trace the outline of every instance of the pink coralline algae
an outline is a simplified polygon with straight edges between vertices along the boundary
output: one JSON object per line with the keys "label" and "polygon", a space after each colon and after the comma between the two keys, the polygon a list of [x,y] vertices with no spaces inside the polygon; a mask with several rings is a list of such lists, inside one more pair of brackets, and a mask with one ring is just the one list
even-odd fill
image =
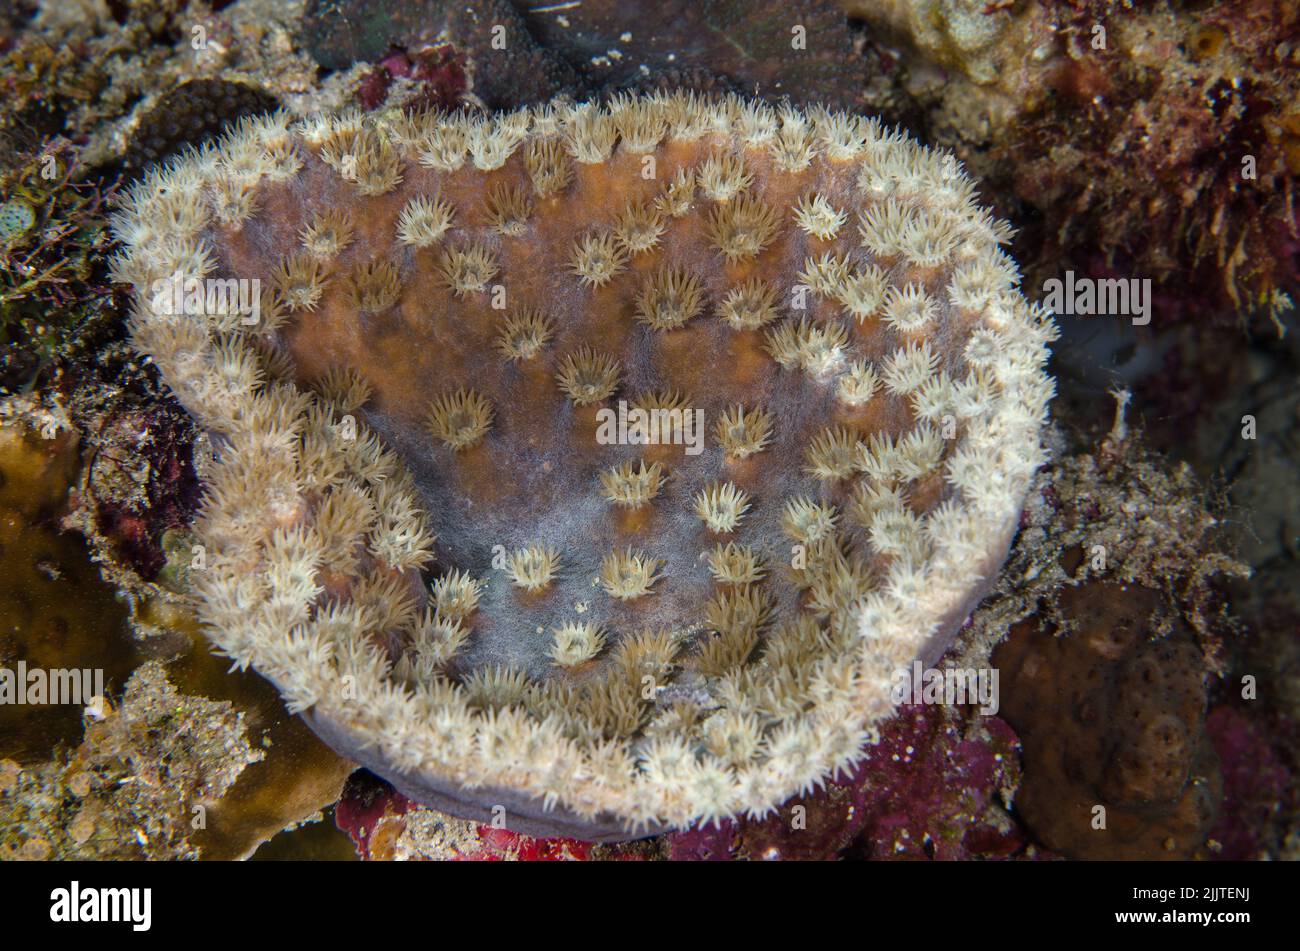
{"label": "pink coralline algae", "polygon": [[[586,861],[597,857],[591,843],[569,838],[538,838],[487,825],[452,819],[426,809],[370,774],[363,772],[353,775],[335,809],[335,822],[351,839],[360,859],[380,861],[411,857],[457,861]],[[632,846],[625,852],[606,848],[599,858],[638,858],[639,847]],[[426,831],[430,825],[437,831],[431,835]],[[419,819],[432,820],[421,825]]]}
{"label": "pink coralline algae", "polygon": [[[1029,856],[1027,835],[1006,809],[1005,801],[1019,781],[1019,742],[1011,728],[996,716],[951,717],[935,706],[907,705],[883,728],[880,742],[854,771],[808,796],[791,800],[765,821],[735,820],[696,825],[649,842],[600,847],[571,838],[535,838],[486,825],[465,824],[466,836],[457,842],[446,836],[436,857],[463,860],[534,860],[538,861],[653,858],[679,861],[877,859],[992,859]],[[352,839],[362,859],[394,858],[394,840],[405,831],[411,814],[422,807],[365,773],[351,782],[336,810],[336,822]]]}
{"label": "pink coralline algae", "polygon": [[810,795],[789,801],[765,821],[734,820],[719,827],[697,827],[667,836],[666,845],[670,859],[818,860],[836,858],[896,859],[953,859],[1010,857],[1025,852],[1026,834],[1005,811],[1003,798],[1019,781],[1018,738],[1008,725],[996,716],[950,721],[939,707],[907,704],[882,728],[880,742],[851,774]]}
{"label": "pink coralline algae", "polygon": [[[1224,801],[1219,819],[1209,834],[1209,841],[1217,844],[1217,858],[1233,861],[1254,860],[1267,853],[1267,839],[1272,828],[1278,824],[1289,793],[1291,810],[1295,808],[1295,790],[1287,788],[1291,785],[1289,773],[1258,724],[1240,709],[1221,705],[1207,715],[1206,727],[1223,767]],[[1284,722],[1277,726],[1277,732],[1295,732],[1295,725]]]}
{"label": "pink coralline algae", "polygon": [[368,110],[376,109],[385,103],[398,80],[405,80],[415,87],[406,102],[410,107],[451,109],[460,105],[468,86],[465,57],[448,43],[409,52],[395,49],[389,52],[363,77],[357,90],[357,98],[361,106]]}

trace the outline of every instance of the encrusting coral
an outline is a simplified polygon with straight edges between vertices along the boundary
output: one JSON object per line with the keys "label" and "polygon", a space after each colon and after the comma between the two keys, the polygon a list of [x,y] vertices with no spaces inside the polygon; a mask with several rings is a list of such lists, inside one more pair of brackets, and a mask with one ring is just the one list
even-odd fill
{"label": "encrusting coral", "polygon": [[1030,477],[1044,459],[1039,437],[1053,385],[1042,369],[1053,323],[1018,294],[1016,265],[999,249],[1009,231],[974,202],[974,187],[955,161],[863,117],[724,97],[660,94],[594,104],[559,101],[494,117],[436,113],[246,119],[218,144],[158,167],[129,191],[113,225],[124,247],[115,274],[137,287],[132,336],[218,448],[197,530],[206,564],[192,579],[211,638],[239,664],[256,666],[325,740],[423,802],[471,818],[503,817],[510,828],[608,839],[741,813],[759,816],[857,762],[893,703],[895,672],[938,657],[1005,557]]}
{"label": "encrusting coral", "polygon": [[[1025,754],[1025,778],[1016,795],[1016,807],[1044,844],[1071,857],[1101,859],[1191,856],[1203,842],[1216,814],[1222,785],[1210,740],[1205,732],[1204,658],[1181,624],[1159,640],[1150,635],[1161,613],[1159,593],[1145,587],[1100,584],[1062,589],[1061,614],[1078,628],[1064,636],[1039,620],[1017,624],[994,656],[1007,681],[1004,715],[1017,728]],[[1091,821],[1099,804],[1109,815],[1101,827]]]}
{"label": "encrusting coral", "polygon": [[226,125],[245,115],[253,115],[275,108],[275,99],[265,92],[248,85],[216,79],[198,79],[184,83],[166,94],[142,117],[131,139],[125,162],[129,168],[139,169],[171,156],[188,144],[192,145],[221,132]]}

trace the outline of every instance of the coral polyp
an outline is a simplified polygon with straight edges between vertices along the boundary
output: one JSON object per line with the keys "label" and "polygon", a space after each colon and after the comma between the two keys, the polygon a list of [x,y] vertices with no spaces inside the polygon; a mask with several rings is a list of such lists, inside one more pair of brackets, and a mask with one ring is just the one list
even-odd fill
{"label": "coral polyp", "polygon": [[[892,709],[895,672],[938,657],[1004,560],[1030,477],[1044,459],[1039,434],[1054,387],[1042,368],[1054,325],[1018,293],[1001,226],[973,202],[974,188],[957,163],[863,117],[722,97],[659,94],[577,104],[563,100],[494,117],[432,112],[245,120],[212,149],[180,156],[133,185],[114,224],[125,249],[114,270],[137,288],[132,337],[217,447],[196,532],[207,554],[194,582],[208,636],[239,665],[256,667],[327,742],[425,803],[473,819],[502,814],[510,828],[611,840],[738,813],[758,817],[857,763]],[[156,285],[178,272],[204,281],[256,283],[254,313],[157,307]]]}

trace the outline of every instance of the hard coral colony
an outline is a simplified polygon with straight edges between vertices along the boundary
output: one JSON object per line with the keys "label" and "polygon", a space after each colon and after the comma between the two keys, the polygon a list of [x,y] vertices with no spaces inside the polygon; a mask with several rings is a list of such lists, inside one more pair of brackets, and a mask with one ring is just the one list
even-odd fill
{"label": "hard coral colony", "polygon": [[[953,159],[857,115],[679,93],[618,97],[605,104],[559,101],[490,118],[457,113],[245,119],[217,145],[176,158],[136,183],[116,219],[118,278],[136,285],[133,338],[218,447],[198,528],[207,562],[195,581],[209,635],[232,659],[260,670],[328,743],[422,801],[467,818],[498,816],[520,831],[610,839],[742,813],[759,816],[857,762],[893,703],[893,672],[938,657],[1003,560],[1033,471],[1052,385],[1042,367],[1055,326],[1017,292],[1017,266],[999,249],[1009,231],[975,203],[973,185]],[[257,320],[197,295],[186,308],[165,307],[174,278],[258,282]],[[617,415],[665,420],[658,440],[608,438]],[[695,410],[707,419],[702,452],[687,446]]]}

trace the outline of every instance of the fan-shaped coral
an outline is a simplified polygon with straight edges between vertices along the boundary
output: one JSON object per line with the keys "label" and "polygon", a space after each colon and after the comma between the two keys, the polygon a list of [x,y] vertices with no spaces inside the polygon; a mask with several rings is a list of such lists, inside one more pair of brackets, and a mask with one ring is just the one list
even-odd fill
{"label": "fan-shaped coral", "polygon": [[211,638],[240,664],[256,666],[327,741],[427,803],[472,818],[503,814],[511,828],[603,838],[744,812],[760,815],[857,761],[892,704],[894,672],[940,653],[1006,554],[1029,476],[1043,459],[1038,434],[1053,387],[1041,368],[1053,325],[1017,293],[1005,227],[973,204],[973,186],[955,162],[863,117],[726,98],[663,95],[592,104],[558,102],[489,119],[460,114],[248,120],[213,149],[179,158],[136,184],[114,224],[125,249],[116,274],[138,288],[133,337],[219,448],[198,527],[207,560],[195,583]]}

